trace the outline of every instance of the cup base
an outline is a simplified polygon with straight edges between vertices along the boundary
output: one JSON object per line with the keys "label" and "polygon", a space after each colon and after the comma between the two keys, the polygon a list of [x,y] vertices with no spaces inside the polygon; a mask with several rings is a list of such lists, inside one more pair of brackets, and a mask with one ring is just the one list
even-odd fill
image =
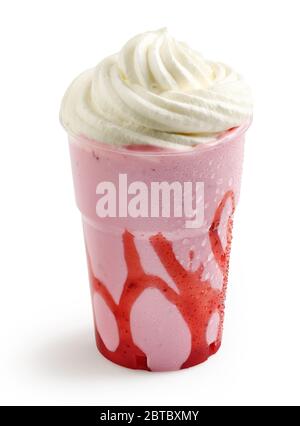
{"label": "cup base", "polygon": [[[147,358],[145,354],[141,353],[132,353],[127,357],[119,353],[110,352],[105,346],[95,326],[95,336],[96,344],[99,354],[114,364],[133,370],[141,370],[154,372],[147,366]],[[219,350],[221,346],[221,342],[215,342],[210,345],[206,354],[201,353],[201,354],[194,352],[191,356],[188,364],[184,363],[180,368],[168,368],[157,370],[161,372],[177,371],[190,368],[195,367],[204,363],[212,356],[216,354]]]}

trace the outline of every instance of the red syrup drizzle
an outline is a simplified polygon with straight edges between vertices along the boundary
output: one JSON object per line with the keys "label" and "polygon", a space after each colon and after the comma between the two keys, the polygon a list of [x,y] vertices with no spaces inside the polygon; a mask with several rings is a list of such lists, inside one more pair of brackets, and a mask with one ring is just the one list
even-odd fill
{"label": "red syrup drizzle", "polygon": [[[99,292],[115,316],[118,326],[120,341],[119,345],[115,352],[108,351],[100,335],[96,329],[96,342],[99,350],[107,358],[116,363],[129,368],[149,370],[146,355],[133,342],[130,326],[130,315],[133,304],[146,288],[156,288],[172,303],[176,306],[185,320],[190,330],[192,338],[191,352],[188,358],[180,368],[187,368],[203,362],[220,348],[224,316],[224,304],[228,279],[228,270],[232,236],[233,216],[235,208],[234,195],[232,191],[228,191],[224,196],[215,213],[209,232],[209,238],[213,254],[223,276],[223,284],[222,291],[212,288],[209,281],[202,278],[204,268],[202,263],[195,272],[188,271],[177,261],[171,243],[160,233],[150,238],[150,242],[165,268],[177,286],[179,294],[169,287],[165,281],[154,275],[146,274],[143,269],[140,260],[134,241],[134,236],[126,230],[123,235],[124,254],[128,272],[119,304],[116,304],[108,290],[94,275],[89,261],[89,271],[92,291]],[[221,321],[216,342],[208,346],[206,339],[206,331],[210,317],[215,310],[219,312]],[[227,243],[224,251],[218,231],[223,210],[228,199],[231,199],[232,210],[227,223]],[[190,260],[194,255],[190,253]]]}

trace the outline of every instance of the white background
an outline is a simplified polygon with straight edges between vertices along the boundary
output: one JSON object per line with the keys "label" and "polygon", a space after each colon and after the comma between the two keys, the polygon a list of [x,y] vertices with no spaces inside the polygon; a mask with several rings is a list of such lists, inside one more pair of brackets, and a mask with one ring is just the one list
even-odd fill
{"label": "white background", "polygon": [[[300,270],[299,208],[300,120],[299,1],[184,0],[82,1],[10,1],[0,5],[1,75],[0,83],[1,135],[0,174],[1,231],[0,358],[0,404],[160,404],[230,405],[247,404],[299,404],[300,360],[299,328]],[[66,136],[58,121],[60,100],[68,84],[81,71],[94,65],[105,56],[117,51],[134,34],[165,26],[177,38],[185,41],[208,57],[226,62],[244,74],[253,89],[255,101],[254,122],[248,133],[241,202],[237,211],[223,345],[219,353],[205,364],[189,370],[164,374],[130,371],[111,364],[98,355],[94,343],[91,311],[80,216],[75,207]]]}

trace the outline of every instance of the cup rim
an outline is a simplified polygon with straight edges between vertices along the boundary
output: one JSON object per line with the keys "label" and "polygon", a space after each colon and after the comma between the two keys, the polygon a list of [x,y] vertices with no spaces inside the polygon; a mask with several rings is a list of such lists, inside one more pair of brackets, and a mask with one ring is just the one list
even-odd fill
{"label": "cup rim", "polygon": [[[165,156],[173,156],[192,155],[196,153],[200,153],[202,151],[207,151],[231,142],[244,134],[250,126],[252,121],[252,117],[247,121],[237,127],[232,128],[224,132],[212,142],[199,144],[194,147],[190,147],[185,150],[178,150],[158,149],[157,151],[153,150],[141,149],[132,150],[125,147],[127,146],[110,144],[87,138],[85,135],[75,135],[68,129],[67,131],[70,143],[74,143],[79,145],[82,147],[87,147],[93,150],[100,150],[128,156],[143,157],[147,156],[151,157],[156,156],[160,157]],[[144,146],[148,148],[148,145]]]}

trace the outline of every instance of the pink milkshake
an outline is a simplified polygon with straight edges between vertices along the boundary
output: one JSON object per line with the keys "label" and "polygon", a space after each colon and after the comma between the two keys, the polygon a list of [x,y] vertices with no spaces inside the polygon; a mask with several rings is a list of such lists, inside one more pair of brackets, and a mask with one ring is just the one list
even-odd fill
{"label": "pink milkshake", "polygon": [[[174,41],[164,30],[140,35],[129,41],[118,55],[104,60],[98,67],[81,75],[70,87],[63,101],[61,119],[69,133],[70,151],[77,204],[82,214],[91,289],[97,347],[106,358],[125,367],[155,371],[177,370],[201,363],[218,350],[221,343],[233,221],[233,215],[239,198],[245,131],[251,115],[251,104],[247,87],[238,75],[222,64],[208,62],[185,45]],[[187,215],[185,207],[189,195],[193,214]],[[160,185],[159,198],[153,198],[155,184]],[[167,196],[163,197],[163,188],[168,189]]]}

